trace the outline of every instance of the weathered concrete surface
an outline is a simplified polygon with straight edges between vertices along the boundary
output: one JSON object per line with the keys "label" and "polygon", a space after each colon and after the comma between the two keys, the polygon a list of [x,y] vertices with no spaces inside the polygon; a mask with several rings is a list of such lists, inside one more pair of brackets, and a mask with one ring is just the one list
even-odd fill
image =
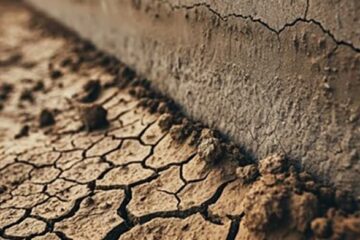
{"label": "weathered concrete surface", "polygon": [[65,0],[60,1],[28,0],[33,4],[77,31],[83,36],[92,40],[100,47],[112,53],[154,82],[155,86],[175,99],[189,115],[223,131],[259,158],[277,151],[283,151],[305,168],[324,180],[354,190],[360,195],[360,186],[357,180],[360,173],[359,153],[360,149],[359,111],[360,107],[360,39],[359,29],[360,4],[357,0],[340,1],[270,1],[200,1],[195,0],[179,1],[122,0],[85,1]]}

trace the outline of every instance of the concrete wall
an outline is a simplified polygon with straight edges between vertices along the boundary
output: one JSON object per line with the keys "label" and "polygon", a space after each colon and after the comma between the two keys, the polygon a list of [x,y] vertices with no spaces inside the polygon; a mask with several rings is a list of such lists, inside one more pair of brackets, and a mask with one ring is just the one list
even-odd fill
{"label": "concrete wall", "polygon": [[259,158],[277,151],[283,151],[303,167],[325,181],[353,190],[360,196],[359,176],[360,126],[360,1],[356,0],[282,0],[260,1],[241,0],[170,0],[166,1],[156,0],[29,0],[33,4],[77,31],[83,36],[92,40],[101,48],[115,54],[122,60],[150,79],[158,89],[168,94],[178,102],[190,116],[218,128]]}

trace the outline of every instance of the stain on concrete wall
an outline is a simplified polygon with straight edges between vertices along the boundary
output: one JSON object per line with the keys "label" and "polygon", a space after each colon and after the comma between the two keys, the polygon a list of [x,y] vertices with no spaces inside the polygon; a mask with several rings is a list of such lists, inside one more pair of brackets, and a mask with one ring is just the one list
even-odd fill
{"label": "stain on concrete wall", "polygon": [[359,23],[360,9],[358,1],[309,1],[241,1],[189,0],[185,1],[173,0],[164,1],[136,0],[75,1],[71,0],[58,1],[30,0],[34,4],[79,32],[83,36],[92,40],[100,47],[114,54],[151,80],[157,88],[173,97],[190,116],[218,128],[259,158],[274,152],[282,151],[304,168],[327,182],[360,192],[360,187],[356,180],[360,173],[359,153],[360,149],[359,113],[360,109],[360,44]]}

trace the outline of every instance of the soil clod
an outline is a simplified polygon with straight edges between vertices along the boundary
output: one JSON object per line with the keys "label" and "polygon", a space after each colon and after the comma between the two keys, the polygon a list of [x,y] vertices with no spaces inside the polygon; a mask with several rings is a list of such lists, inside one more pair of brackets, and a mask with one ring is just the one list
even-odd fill
{"label": "soil clod", "polygon": [[253,181],[259,176],[259,172],[256,165],[255,164],[251,164],[243,167],[239,167],[236,169],[236,173],[239,178],[245,183],[249,183]]}
{"label": "soil clod", "polygon": [[173,123],[173,118],[171,114],[168,114],[166,113],[160,116],[158,124],[162,131],[166,131],[170,130],[171,127]]}
{"label": "soil clod", "polygon": [[0,194],[2,194],[6,192],[7,188],[5,185],[0,185]]}
{"label": "soil clod", "polygon": [[105,109],[100,105],[92,105],[90,106],[83,106],[80,111],[81,111],[81,118],[85,126],[86,130],[91,131],[106,128],[109,124],[109,123],[107,119],[107,110]]}
{"label": "soil clod", "polygon": [[94,101],[99,97],[101,90],[101,85],[99,80],[89,80],[83,87],[83,91],[79,96],[78,98],[80,102],[85,103],[89,103]]}
{"label": "soil clod", "polygon": [[280,154],[275,154],[264,159],[259,162],[259,170],[260,174],[264,175],[267,174],[273,174],[280,173],[284,170],[285,166],[285,160],[286,160],[284,156]]}
{"label": "soil clod", "polygon": [[59,70],[51,70],[50,74],[50,78],[54,80],[55,80],[63,76],[63,73]]}
{"label": "soil clod", "polygon": [[8,97],[10,93],[11,93],[13,89],[13,85],[12,85],[8,83],[2,83],[0,86],[0,102],[3,101],[5,101]]}
{"label": "soil clod", "polygon": [[40,91],[44,90],[45,86],[43,82],[44,81],[37,81],[34,85],[32,89],[34,91]]}
{"label": "soil clod", "polygon": [[183,119],[182,123],[178,125],[174,125],[170,130],[170,134],[172,138],[173,139],[179,142],[182,142],[188,138],[191,134],[193,129],[192,128],[191,124],[188,120],[184,119]]}
{"label": "soil clod", "polygon": [[198,147],[197,151],[201,159],[202,159],[209,163],[213,163],[217,162],[217,161],[222,154],[222,150],[220,140],[214,137],[212,132],[208,129],[204,129],[201,133],[201,141]]}
{"label": "soil clod", "polygon": [[34,97],[32,91],[28,89],[24,89],[21,93],[20,97],[20,101],[27,101],[33,103],[34,101]]}
{"label": "soil clod", "polygon": [[321,218],[317,218],[312,221],[311,224],[311,228],[314,233],[316,237],[321,238],[329,238],[331,235],[331,222],[329,219],[322,217]]}
{"label": "soil clod", "polygon": [[14,138],[17,139],[28,136],[29,134],[30,127],[28,125],[24,125],[20,130],[15,136]]}
{"label": "soil clod", "polygon": [[46,109],[43,109],[40,114],[39,121],[40,128],[41,127],[46,127],[55,124],[55,119],[53,114],[50,110]]}

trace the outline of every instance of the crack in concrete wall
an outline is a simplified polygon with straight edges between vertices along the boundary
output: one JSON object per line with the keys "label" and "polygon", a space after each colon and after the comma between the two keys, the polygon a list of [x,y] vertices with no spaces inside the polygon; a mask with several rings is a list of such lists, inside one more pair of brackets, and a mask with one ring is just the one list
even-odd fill
{"label": "crack in concrete wall", "polygon": [[284,23],[276,28],[272,26],[261,18],[257,18],[251,15],[247,15],[241,14],[235,12],[233,13],[221,14],[218,10],[214,9],[210,3],[206,2],[202,2],[194,3],[190,5],[182,4],[174,4],[169,0],[156,0],[162,2],[169,4],[172,9],[191,9],[199,7],[204,7],[208,9],[212,13],[217,16],[224,21],[232,17],[241,18],[245,20],[249,19],[253,22],[259,23],[269,30],[279,35],[287,28],[292,27],[299,22],[312,23],[320,27],[323,32],[333,39],[334,42],[339,45],[345,45],[349,47],[356,52],[360,52],[360,47],[355,46],[353,43],[341,39],[337,39],[334,34],[328,29],[318,20],[311,18],[307,18],[309,10],[309,0],[306,1],[306,7],[304,12],[303,17],[298,17],[290,22]]}

